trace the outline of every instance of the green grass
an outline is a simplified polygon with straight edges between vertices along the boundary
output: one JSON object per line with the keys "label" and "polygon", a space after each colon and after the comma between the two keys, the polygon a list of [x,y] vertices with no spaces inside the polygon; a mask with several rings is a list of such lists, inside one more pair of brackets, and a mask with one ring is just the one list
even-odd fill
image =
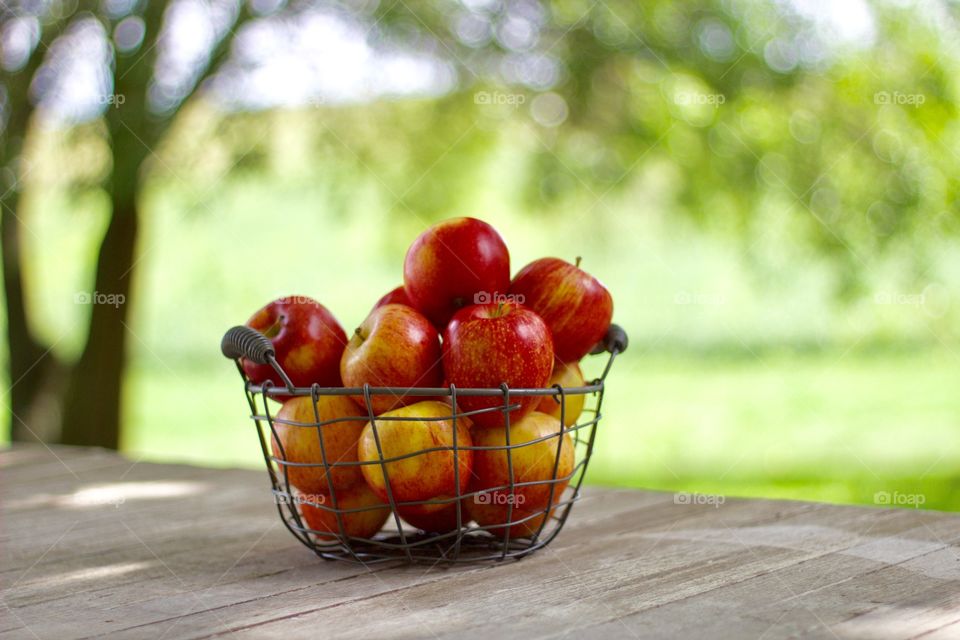
{"label": "green grass", "polygon": [[[960,511],[960,440],[956,435],[960,420],[960,368],[957,357],[949,352],[764,354],[750,359],[685,355],[644,355],[639,344],[615,363],[609,379],[603,414],[587,482],[595,484],[850,503],[874,504],[877,492],[900,496],[921,496],[924,508]],[[124,450],[132,456],[153,460],[184,460],[203,464],[261,466],[260,451],[235,369],[226,361],[196,366],[187,362],[166,368],[132,370]],[[601,362],[591,362],[587,373],[597,374]]]}
{"label": "green grass", "polygon": [[960,449],[956,435],[960,412],[958,359],[949,353],[850,355],[822,353],[807,355],[773,355],[745,361],[690,359],[635,358],[613,374],[607,401],[609,405],[600,434],[597,456],[590,478],[593,482],[730,494],[872,504],[877,492],[924,496],[926,508],[960,509],[960,497],[954,489],[960,476]]}

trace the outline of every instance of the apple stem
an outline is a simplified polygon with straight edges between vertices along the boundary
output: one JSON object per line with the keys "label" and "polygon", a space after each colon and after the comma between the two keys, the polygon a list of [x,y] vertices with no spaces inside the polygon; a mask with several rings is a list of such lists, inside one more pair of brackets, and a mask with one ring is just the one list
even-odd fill
{"label": "apple stem", "polygon": [[581,256],[577,256],[575,262],[575,266],[579,268],[580,264],[581,264],[582,258]]}
{"label": "apple stem", "polygon": [[503,308],[505,303],[502,301],[498,303],[496,314],[497,318],[498,317],[502,315],[502,310]]}
{"label": "apple stem", "polygon": [[280,333],[285,317],[283,314],[280,314],[275,322],[263,332],[264,336],[271,339],[275,337]]}

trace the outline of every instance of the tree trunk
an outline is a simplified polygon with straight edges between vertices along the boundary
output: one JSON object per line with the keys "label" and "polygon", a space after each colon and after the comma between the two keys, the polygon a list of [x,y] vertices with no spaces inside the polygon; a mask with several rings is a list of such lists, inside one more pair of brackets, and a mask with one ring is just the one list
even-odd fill
{"label": "tree trunk", "polygon": [[[100,247],[92,291],[83,294],[90,303],[90,321],[85,348],[73,368],[63,400],[61,443],[118,449],[123,408],[122,401],[123,372],[127,354],[129,317],[139,219],[137,196],[139,192],[141,168],[149,152],[143,133],[142,106],[137,104],[141,99],[138,94],[127,99],[138,107],[128,123],[115,112],[108,112],[107,120],[113,154],[113,168],[111,178],[107,185],[111,198],[111,216]],[[142,132],[137,134],[131,125]]]}
{"label": "tree trunk", "polygon": [[122,379],[127,350],[129,307],[136,241],[139,222],[134,190],[124,188],[115,190],[112,200],[112,214],[99,251],[94,290],[87,295],[91,305],[91,318],[87,342],[80,358],[73,369],[64,399],[61,441],[68,444],[118,448],[122,413]]}
{"label": "tree trunk", "polygon": [[111,216],[99,250],[93,291],[89,292],[91,310],[87,341],[80,358],[74,367],[64,396],[61,441],[68,444],[119,448],[120,431],[123,409],[123,375],[127,356],[129,316],[139,220],[138,200],[144,163],[159,139],[158,122],[147,113],[146,96],[156,57],[157,44],[167,0],[155,0],[145,4],[143,16],[146,29],[142,54],[118,55],[115,62],[113,91],[124,98],[108,106],[104,118],[110,137],[113,163],[111,177],[107,185],[111,200]]}
{"label": "tree trunk", "polygon": [[58,387],[62,382],[63,367],[51,351],[43,348],[33,336],[28,323],[21,267],[22,253],[21,237],[22,225],[16,213],[20,201],[18,186],[2,186],[8,191],[0,200],[0,239],[3,255],[3,285],[6,304],[9,384],[9,403],[10,413],[9,434],[12,441],[40,440],[46,441],[56,437],[59,422]]}
{"label": "tree trunk", "polygon": [[[35,440],[48,441],[56,438],[59,422],[58,392],[63,380],[64,367],[50,350],[40,344],[31,330],[27,311],[22,270],[22,245],[21,196],[25,179],[23,154],[33,111],[29,98],[30,81],[41,63],[46,45],[38,45],[23,68],[17,72],[4,75],[8,116],[4,127],[0,128],[0,167],[9,180],[0,182],[0,242],[2,246],[3,283],[6,306],[9,388],[9,434],[12,441]],[[45,34],[51,43],[63,29],[66,21],[60,21],[49,28]]]}
{"label": "tree trunk", "polygon": [[[146,102],[147,91],[155,63],[157,43],[168,1],[155,0],[145,4],[143,17],[146,28],[142,55],[129,54],[117,56],[114,72],[114,92],[125,99],[111,104],[104,117],[110,135],[113,160],[112,176],[108,186],[111,195],[112,213],[99,253],[94,288],[89,294],[92,307],[87,341],[81,356],[71,372],[70,382],[64,395],[61,441],[70,444],[118,448],[123,407],[122,381],[128,343],[128,324],[139,217],[137,196],[139,192],[145,162],[170,124],[173,113],[156,116],[150,115]],[[213,47],[208,71],[220,64],[229,51],[229,34]],[[250,16],[243,2],[235,27]],[[199,80],[186,97],[190,97],[200,84]]]}

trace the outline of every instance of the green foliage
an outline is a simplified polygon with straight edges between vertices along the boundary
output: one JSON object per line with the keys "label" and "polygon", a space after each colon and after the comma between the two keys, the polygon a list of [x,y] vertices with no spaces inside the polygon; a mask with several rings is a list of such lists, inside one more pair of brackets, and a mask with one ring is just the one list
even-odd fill
{"label": "green foliage", "polygon": [[[864,28],[872,21],[874,34],[849,42],[831,35],[830,26],[785,4],[728,1],[595,3],[572,1],[552,4],[537,45],[528,55],[555,59],[562,75],[552,90],[562,98],[568,117],[555,129],[529,123],[538,105],[536,90],[504,85],[499,90],[526,92],[526,108],[514,109],[513,119],[533,129],[524,208],[551,210],[568,199],[630,189],[658,164],[667,166],[671,180],[665,213],[720,226],[754,244],[766,234],[769,217],[783,218],[792,239],[829,258],[839,273],[837,292],[852,294],[873,268],[873,260],[906,243],[916,255],[911,268],[917,276],[926,270],[929,240],[958,225],[957,92],[957,30],[952,5],[905,6],[874,2]],[[461,92],[477,92],[477,82],[497,81],[498,74],[484,73],[517,53],[493,43],[482,52],[497,64],[477,65],[478,51],[459,42],[451,26],[464,11],[454,2],[429,10],[390,7],[378,15],[389,24],[417,25],[426,37],[436,37],[464,69]],[[454,100],[441,101],[457,113],[439,107],[431,129],[441,146],[451,138],[441,131],[461,127],[476,113]],[[508,3],[488,17],[493,26],[502,25],[512,6]],[[649,208],[638,202],[638,214]]]}
{"label": "green foliage", "polygon": [[[334,209],[346,212],[356,184],[372,184],[397,218],[436,220],[468,205],[477,192],[477,178],[506,142],[523,157],[517,205],[530,215],[549,212],[570,204],[603,211],[599,201],[623,194],[636,200],[631,215],[683,217],[737,239],[746,250],[765,244],[773,224],[786,239],[829,259],[838,275],[835,292],[852,297],[872,275],[875,260],[908,247],[914,259],[905,267],[918,277],[929,268],[930,247],[960,227],[957,107],[958,37],[954,5],[933,3],[918,7],[881,2],[868,5],[869,15],[844,17],[862,30],[840,38],[842,26],[789,4],[718,0],[595,3],[579,0],[545,4],[506,2],[473,9],[449,0],[426,4],[380,3],[370,14],[354,13],[353,19],[370,26],[370,42],[377,46],[410,48],[448,61],[457,69],[458,81],[451,91],[438,97],[379,101],[293,112],[221,115],[197,105],[180,113],[165,147],[175,159],[151,165],[156,178],[184,165],[209,176],[273,169],[278,174],[301,173],[307,164],[329,183]],[[502,36],[468,43],[458,28],[466,17],[499,34],[518,15],[537,28],[530,46],[511,46]],[[306,129],[307,142],[298,164],[276,160],[288,153],[291,128]],[[482,103],[482,93],[508,99],[508,104]]]}

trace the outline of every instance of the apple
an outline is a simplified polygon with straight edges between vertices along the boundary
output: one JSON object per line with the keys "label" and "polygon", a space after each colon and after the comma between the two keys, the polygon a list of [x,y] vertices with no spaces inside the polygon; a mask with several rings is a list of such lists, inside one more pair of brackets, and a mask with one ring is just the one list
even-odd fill
{"label": "apple", "polygon": [[[586,386],[582,371],[577,363],[567,363],[557,362],[547,386],[552,387],[557,384],[564,388]],[[574,426],[582,412],[585,403],[586,395],[582,394],[565,394],[563,403],[564,407],[563,417],[565,426]],[[546,396],[541,398],[536,408],[537,411],[550,415],[559,420],[561,416],[561,404],[558,396]]]}
{"label": "apple", "polygon": [[[308,387],[315,383],[325,387],[341,386],[339,366],[341,355],[347,342],[345,333],[333,315],[319,302],[305,296],[288,296],[274,301],[257,311],[247,322],[247,326],[259,331],[271,341],[277,361],[296,387]],[[259,365],[243,358],[242,365],[245,374],[250,381],[257,385],[271,379],[275,385],[283,386],[283,382],[270,364]],[[291,396],[277,396],[278,401]]]}
{"label": "apple", "polygon": [[[328,464],[357,461],[357,446],[365,424],[365,411],[347,396],[318,396],[315,408],[311,397],[299,396],[286,401],[278,412],[274,420],[275,435],[271,439],[273,453],[276,458],[293,463],[306,463],[312,466],[280,465],[280,478],[282,482],[284,467],[291,484],[304,493],[329,493],[331,481],[335,491],[346,489],[362,482],[362,475],[359,465],[331,467],[329,473],[324,469],[320,437],[322,432],[323,448]],[[320,422],[352,417],[361,419],[335,422],[319,427],[314,426],[317,422],[317,415]],[[298,424],[283,424],[284,420]]]}
{"label": "apple", "polygon": [[407,251],[404,262],[404,288],[410,302],[438,327],[442,329],[457,310],[471,304],[492,300],[493,296],[504,295],[510,280],[509,252],[502,238],[492,226],[476,218],[462,217],[444,221],[430,228],[418,236]]}
{"label": "apple", "polygon": [[399,285],[383,296],[376,302],[373,308],[374,309],[378,308],[387,304],[403,304],[409,306],[413,306],[406,294],[404,285]]}
{"label": "apple", "polygon": [[[340,370],[344,387],[362,387],[365,383],[377,387],[438,387],[442,382],[440,336],[427,318],[411,307],[399,304],[388,304],[373,310],[351,337],[342,355]],[[391,395],[378,393],[370,395],[373,412],[378,415],[416,399],[401,394]],[[365,405],[364,396],[354,396],[355,401]]]}
{"label": "apple", "polygon": [[[495,388],[504,383],[513,388],[544,388],[552,373],[554,358],[550,332],[543,320],[535,313],[521,305],[511,302],[469,306],[457,312],[447,326],[443,340],[443,368],[449,382],[461,388]],[[502,396],[485,397],[458,396],[458,405],[465,412],[501,406],[505,403]],[[489,411],[470,416],[474,423],[482,427],[500,427],[506,423],[503,411]],[[535,396],[509,398],[511,403],[517,403],[521,406],[510,414],[511,420],[518,419],[534,409],[542,398]]]}
{"label": "apple", "polygon": [[[502,526],[509,522],[515,523],[510,528],[510,537],[528,537],[537,533],[549,507],[552,514],[552,505],[559,501],[574,469],[574,445],[568,433],[563,434],[561,443],[559,422],[551,416],[535,411],[512,425],[509,430],[514,483],[535,482],[509,490],[510,478],[506,449],[475,450],[474,477],[469,488],[470,492],[480,491],[476,495],[464,498],[464,503],[471,518],[496,536],[504,535],[506,527]],[[478,447],[506,447],[506,429],[474,429],[474,445]],[[512,502],[513,508],[508,520],[508,509]],[[558,445],[561,453],[557,464]],[[551,502],[551,483],[554,488]],[[515,446],[523,443],[531,443],[524,446]],[[554,464],[558,467],[554,476]],[[516,522],[528,517],[524,522]]]}
{"label": "apple", "polygon": [[[381,499],[388,501],[387,486],[383,471],[385,466],[394,503],[453,498],[464,492],[471,477],[474,451],[459,448],[473,446],[470,432],[471,420],[461,417],[457,419],[456,432],[458,450],[456,456],[452,449],[454,429],[450,406],[441,402],[428,400],[389,411],[364,427],[358,447],[358,457],[363,462],[374,463],[362,465],[362,472],[367,483]],[[400,505],[404,513],[417,515],[430,514],[446,508],[448,504]],[[409,457],[381,464],[374,432],[374,423],[384,459],[408,455]],[[424,450],[451,446],[451,448],[412,455]],[[456,479],[456,471],[459,467],[459,487]],[[401,418],[396,420],[387,420],[383,418]]]}
{"label": "apple", "polygon": [[[428,511],[413,509],[409,507],[398,507],[397,512],[403,520],[412,526],[423,531],[433,533],[446,533],[457,529],[457,506],[455,502],[432,511]],[[465,508],[461,506],[461,526],[466,526],[470,519]]]}
{"label": "apple", "polygon": [[514,278],[509,289],[509,294],[541,316],[552,332],[556,357],[563,362],[577,362],[593,348],[604,337],[611,322],[613,311],[612,296],[600,281],[579,268],[579,257],[576,266],[557,258],[543,258],[526,265]]}
{"label": "apple", "polygon": [[[337,491],[337,510],[342,511],[357,509],[363,510],[341,514],[345,536],[359,538],[371,538],[382,528],[391,513],[389,508],[365,483],[361,483],[343,492]],[[317,539],[325,543],[340,540],[340,530],[332,497],[324,494],[300,496],[332,510],[310,504],[301,500],[300,509],[305,525],[318,533],[314,533]],[[326,533],[334,535],[322,535]]]}

